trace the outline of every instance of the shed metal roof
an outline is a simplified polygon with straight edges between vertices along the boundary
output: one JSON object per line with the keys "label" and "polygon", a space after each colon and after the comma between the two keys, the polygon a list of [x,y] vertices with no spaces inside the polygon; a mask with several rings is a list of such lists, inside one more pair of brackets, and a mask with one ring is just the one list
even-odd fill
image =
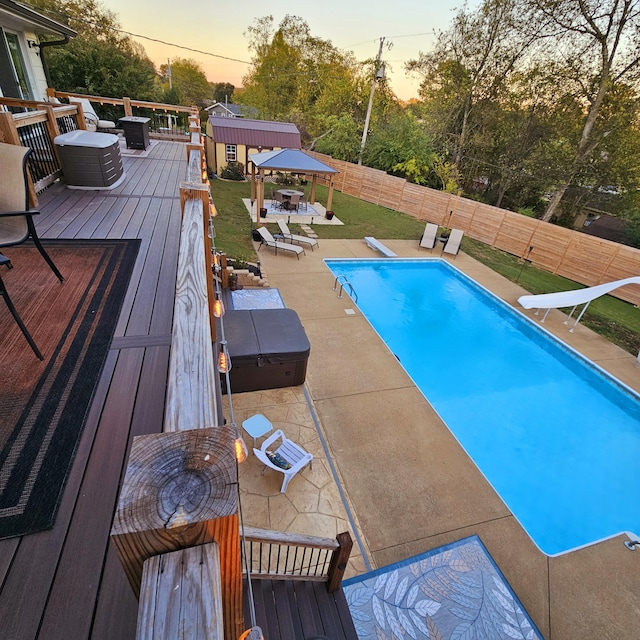
{"label": "shed metal roof", "polygon": [[277,150],[252,154],[249,154],[249,159],[259,168],[272,170],[303,171],[306,173],[338,173],[337,170],[311,156],[302,150],[285,148]]}
{"label": "shed metal roof", "polygon": [[295,124],[270,121],[266,121],[243,118],[221,118],[217,116],[209,116],[209,122],[212,127],[214,141],[228,144],[241,144],[252,147],[272,148],[276,147],[301,148],[300,134]]}

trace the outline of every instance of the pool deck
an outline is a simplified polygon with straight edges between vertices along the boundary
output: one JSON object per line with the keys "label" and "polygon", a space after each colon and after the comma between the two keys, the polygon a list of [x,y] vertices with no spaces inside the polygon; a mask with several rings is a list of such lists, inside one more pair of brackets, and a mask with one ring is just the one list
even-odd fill
{"label": "pool deck", "polygon": [[[350,573],[383,566],[477,533],[544,636],[550,640],[633,639],[640,637],[640,552],[626,549],[623,535],[552,559],[539,551],[419,391],[346,294],[340,300],[332,289],[334,279],[322,259],[339,257],[381,258],[361,240],[320,240],[320,248],[297,259],[262,248],[259,255],[271,287],[277,287],[286,305],[297,310],[312,345],[304,387],[232,395],[237,422],[256,412],[263,413],[278,427],[305,445],[316,456],[313,467],[294,478],[285,496],[279,494],[281,478],[276,472],[260,475],[261,466],[252,455],[241,468],[241,486],[246,524],[328,536],[349,527],[357,539]],[[566,315],[553,309],[543,326],[634,389],[640,392],[640,370],[634,366],[637,359],[580,325],[572,335],[562,322]],[[462,253],[447,260],[514,307],[524,290]],[[415,241],[381,240],[401,257],[438,257],[439,251],[419,250]],[[433,355],[424,366],[438,366],[438,359],[447,357],[446,346],[434,345]]]}

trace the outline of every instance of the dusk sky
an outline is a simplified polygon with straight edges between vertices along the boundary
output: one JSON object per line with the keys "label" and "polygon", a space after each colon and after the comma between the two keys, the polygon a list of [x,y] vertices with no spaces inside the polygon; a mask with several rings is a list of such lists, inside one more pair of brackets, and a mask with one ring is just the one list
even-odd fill
{"label": "dusk sky", "polygon": [[[329,40],[339,49],[353,52],[359,61],[376,56],[381,36],[394,45],[391,49],[384,48],[383,58],[387,63],[392,88],[401,100],[417,97],[418,81],[407,78],[404,71],[404,61],[417,57],[420,51],[428,51],[434,43],[434,31],[446,29],[450,25],[456,10],[463,5],[463,0],[398,0],[385,3],[362,0],[328,0],[311,5],[277,0],[268,3],[249,0],[222,3],[192,0],[183,4],[174,0],[103,0],[103,5],[116,13],[123,30],[178,45],[246,62],[250,61],[247,38],[243,35],[256,18],[273,15],[276,26],[287,13],[301,17],[307,22],[313,36]],[[145,39],[138,39],[157,67],[169,58],[191,58],[200,63],[210,82],[230,82],[241,87],[241,80],[249,65],[153,42]],[[470,7],[479,4],[478,0],[470,0]]]}

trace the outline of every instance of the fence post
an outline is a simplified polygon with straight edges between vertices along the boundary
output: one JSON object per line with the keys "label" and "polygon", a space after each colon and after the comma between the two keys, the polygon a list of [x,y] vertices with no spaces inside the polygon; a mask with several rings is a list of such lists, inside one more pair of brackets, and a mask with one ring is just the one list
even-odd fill
{"label": "fence post", "polygon": [[128,97],[123,97],[123,104],[125,116],[128,117],[133,115],[131,103],[131,99]]}
{"label": "fence post", "polygon": [[332,592],[338,590],[341,586],[342,581],[353,545],[353,541],[348,531],[337,535],[336,537],[339,547],[333,552],[328,572],[327,591]]}

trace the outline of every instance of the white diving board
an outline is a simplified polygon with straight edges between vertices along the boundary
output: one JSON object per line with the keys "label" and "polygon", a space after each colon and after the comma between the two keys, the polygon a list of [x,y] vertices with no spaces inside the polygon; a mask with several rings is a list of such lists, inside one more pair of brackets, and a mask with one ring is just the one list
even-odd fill
{"label": "white diving board", "polygon": [[373,249],[378,251],[387,257],[397,257],[397,254],[391,250],[378,240],[373,237],[365,237],[364,239],[368,246]]}

